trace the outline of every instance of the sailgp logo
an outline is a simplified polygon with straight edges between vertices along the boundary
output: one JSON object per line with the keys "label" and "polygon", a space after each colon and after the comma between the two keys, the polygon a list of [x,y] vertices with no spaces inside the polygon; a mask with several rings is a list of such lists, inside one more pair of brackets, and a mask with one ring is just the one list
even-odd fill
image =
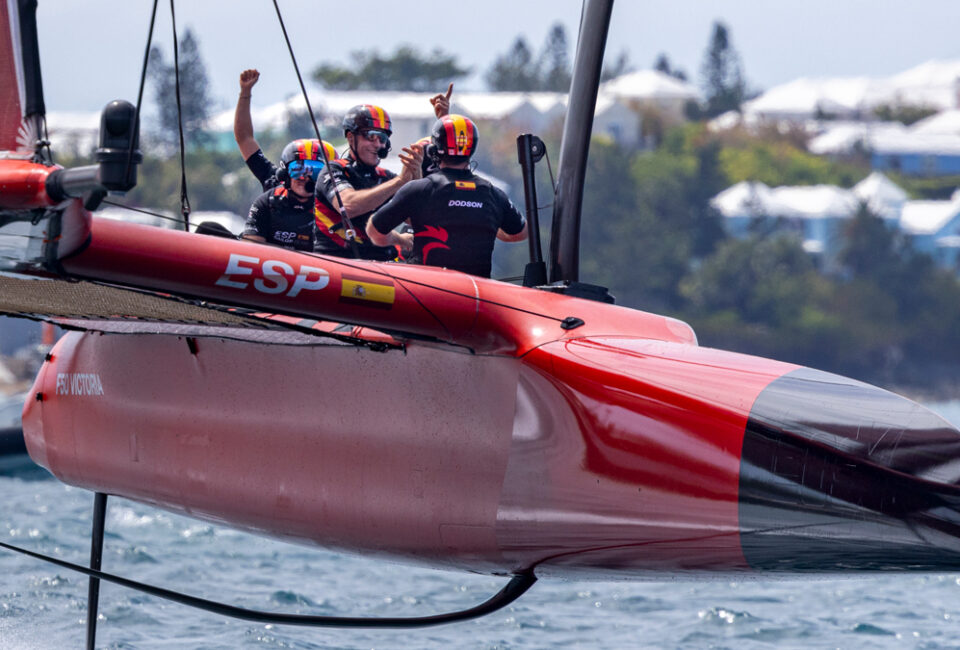
{"label": "sailgp logo", "polygon": [[99,396],[105,394],[100,376],[96,373],[58,373],[56,379],[56,395],[63,395],[88,396]]}

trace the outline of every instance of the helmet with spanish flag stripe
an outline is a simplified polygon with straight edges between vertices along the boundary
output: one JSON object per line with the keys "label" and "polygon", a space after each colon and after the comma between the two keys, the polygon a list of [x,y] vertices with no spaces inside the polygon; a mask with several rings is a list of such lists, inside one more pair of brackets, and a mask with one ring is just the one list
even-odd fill
{"label": "helmet with spanish flag stripe", "polygon": [[[291,179],[308,177],[307,189],[312,192],[315,187],[316,181],[327,160],[336,159],[337,153],[333,146],[328,143],[315,139],[298,139],[287,144],[281,153],[280,166],[277,173],[277,178],[289,189]],[[326,154],[321,150],[321,146]]]}
{"label": "helmet with spanish flag stripe", "polygon": [[387,136],[392,135],[390,115],[382,108],[374,105],[366,104],[352,107],[348,110],[343,119],[343,127],[346,132],[356,133],[362,130],[375,130],[385,132]]}
{"label": "helmet with spanish flag stripe", "polygon": [[431,140],[436,149],[437,154],[444,157],[457,157],[468,158],[474,154],[477,147],[479,136],[477,127],[470,119],[464,116],[455,114],[450,114],[440,118],[434,123],[431,134]]}
{"label": "helmet with spanish flag stripe", "polygon": [[[365,137],[369,139],[379,141],[377,156],[382,159],[387,156],[391,148],[390,138],[392,134],[390,117],[386,111],[381,107],[369,104],[355,106],[348,110],[343,119],[343,127],[346,134],[351,133],[356,137]],[[351,144],[351,152],[356,155],[353,144]]]}

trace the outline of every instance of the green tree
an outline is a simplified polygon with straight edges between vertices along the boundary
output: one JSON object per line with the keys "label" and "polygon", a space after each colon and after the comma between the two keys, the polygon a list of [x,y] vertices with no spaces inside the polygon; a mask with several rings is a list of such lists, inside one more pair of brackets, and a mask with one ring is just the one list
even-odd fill
{"label": "green tree", "polygon": [[701,69],[702,84],[706,101],[706,113],[708,117],[713,117],[730,110],[738,110],[746,96],[746,85],[743,75],[739,56],[732,44],[728,28],[719,21],[714,23],[712,36],[704,57]]}
{"label": "green tree", "polygon": [[801,247],[799,240],[790,236],[779,236],[771,238],[731,239],[717,248],[716,253],[704,262],[699,270],[683,287],[694,309],[705,313],[731,310],[746,322],[774,327],[783,325],[799,318],[802,307],[810,294],[808,279],[815,271],[811,258]]}
{"label": "green tree", "polygon": [[785,139],[779,139],[746,137],[737,141],[726,143],[718,155],[724,174],[731,184],[745,180],[762,182],[769,186],[827,184],[850,186],[864,175],[864,170],[832,162],[824,158],[810,154]]}
{"label": "green tree", "polygon": [[538,67],[541,75],[540,84],[540,90],[560,92],[568,92],[570,87],[571,74],[566,33],[562,23],[555,23],[549,32],[542,51],[539,57]]}
{"label": "green tree", "polygon": [[443,90],[447,84],[468,74],[470,70],[459,65],[455,57],[436,49],[425,56],[409,45],[401,45],[392,54],[382,55],[377,51],[372,52],[356,51],[351,53],[351,63],[346,66],[323,64],[314,69],[312,74],[315,81],[327,88],[341,90],[369,89],[426,92]]}
{"label": "green tree", "polygon": [[896,103],[879,105],[873,109],[873,113],[878,119],[886,121],[898,121],[905,125],[910,125],[925,118],[938,113],[941,109],[928,105],[919,105],[911,104]]}
{"label": "green tree", "polygon": [[485,80],[492,91],[529,91],[539,89],[540,79],[540,72],[538,64],[534,59],[529,46],[523,36],[518,36],[508,52],[496,58],[493,64],[485,74]]}
{"label": "green tree", "polygon": [[204,129],[209,118],[211,104],[207,71],[199,47],[199,42],[188,27],[180,39],[178,47],[179,68],[180,106],[178,111],[176,71],[172,62],[168,64],[160,47],[155,45],[151,50],[149,58],[149,68],[159,115],[159,132],[154,136],[166,148],[173,149],[179,146],[179,127],[178,114],[182,119],[185,142],[188,146],[203,147],[210,141]]}
{"label": "green tree", "polygon": [[727,185],[717,162],[718,145],[708,142],[687,152],[677,143],[675,150],[666,145],[657,151],[635,154],[596,137],[591,144],[584,196],[581,274],[584,280],[609,287],[621,304],[652,310],[679,310],[684,303],[679,288],[681,280],[698,261],[710,253],[723,236],[719,215],[710,207],[709,200]]}
{"label": "green tree", "polygon": [[882,282],[889,280],[891,275],[895,275],[901,264],[903,248],[893,230],[886,225],[881,218],[872,213],[865,204],[861,204],[856,214],[847,224],[843,233],[843,244],[839,256],[840,263],[844,265],[853,277],[869,279]]}
{"label": "green tree", "polygon": [[687,81],[687,76],[685,72],[679,69],[672,68],[670,61],[665,53],[660,53],[657,58],[654,65],[654,69],[665,74],[673,77],[682,81]]}

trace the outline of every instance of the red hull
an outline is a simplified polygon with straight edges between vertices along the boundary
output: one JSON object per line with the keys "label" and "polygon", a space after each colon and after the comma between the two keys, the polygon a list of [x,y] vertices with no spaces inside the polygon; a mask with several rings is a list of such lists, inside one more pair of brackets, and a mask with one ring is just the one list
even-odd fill
{"label": "red hull", "polygon": [[737,520],[739,451],[752,396],[793,366],[679,344],[636,339],[588,339],[547,344],[524,358],[473,355],[444,346],[409,345],[406,352],[379,353],[345,346],[276,346],[201,338],[194,353],[179,337],[68,334],[57,346],[34,386],[43,399],[29,403],[23,421],[31,456],[68,484],[136,499],[195,516],[295,540],[478,571],[504,573],[537,565],[539,572],[637,573],[744,569]]}

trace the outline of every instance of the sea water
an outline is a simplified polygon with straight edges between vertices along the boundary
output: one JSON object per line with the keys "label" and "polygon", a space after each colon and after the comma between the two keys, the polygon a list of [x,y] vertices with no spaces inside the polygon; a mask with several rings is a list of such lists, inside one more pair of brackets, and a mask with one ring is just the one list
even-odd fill
{"label": "sea water", "polygon": [[[960,648],[960,576],[899,574],[834,579],[744,580],[661,582],[597,582],[542,580],[512,605],[483,619],[418,630],[349,630],[266,625],[225,618],[106,583],[101,584],[98,648],[745,648]],[[109,499],[103,570],[247,608],[295,613],[349,616],[419,616],[460,609],[480,602],[503,586],[504,579],[409,567],[286,544],[191,520],[118,498]],[[83,648],[85,641],[87,577],[0,549],[0,648],[5,650]],[[0,539],[84,565],[88,561],[92,494],[60,483],[41,470],[25,467],[0,474]],[[960,401],[929,406],[960,425]]]}

